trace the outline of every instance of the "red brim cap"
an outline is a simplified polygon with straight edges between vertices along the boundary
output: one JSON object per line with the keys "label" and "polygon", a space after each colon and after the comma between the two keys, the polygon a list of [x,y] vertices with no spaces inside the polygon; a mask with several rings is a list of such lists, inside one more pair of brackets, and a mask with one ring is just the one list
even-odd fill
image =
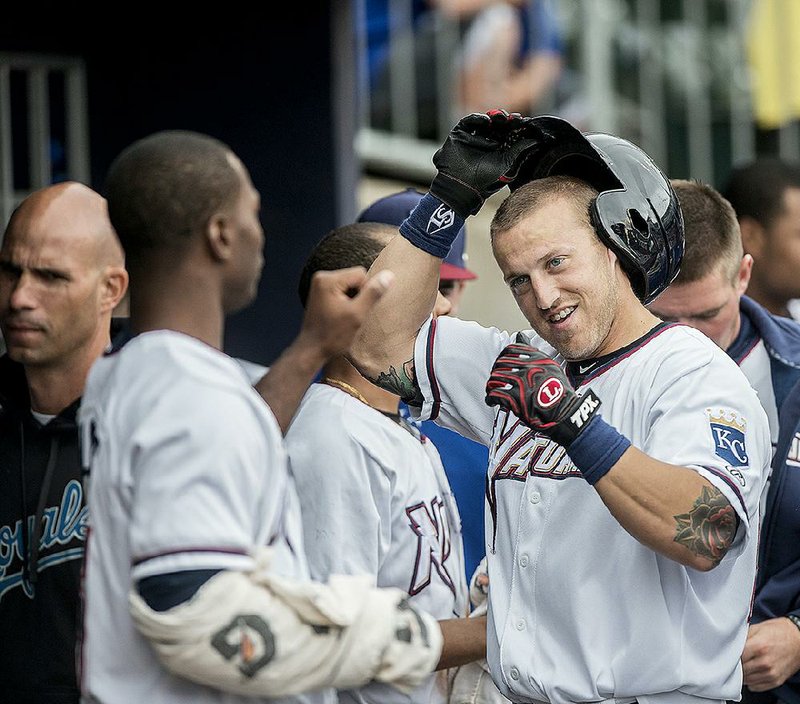
{"label": "red brim cap", "polygon": [[468,269],[451,264],[447,262],[443,261],[440,267],[440,280],[472,280],[478,278],[476,274]]}

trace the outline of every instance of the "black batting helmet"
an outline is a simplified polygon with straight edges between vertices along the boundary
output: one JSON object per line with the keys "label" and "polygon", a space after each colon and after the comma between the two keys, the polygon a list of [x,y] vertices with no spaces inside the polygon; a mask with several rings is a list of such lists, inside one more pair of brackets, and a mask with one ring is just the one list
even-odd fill
{"label": "black batting helmet", "polygon": [[534,117],[544,136],[541,148],[535,150],[525,163],[511,186],[512,190],[529,181],[553,175],[568,175],[582,179],[598,190],[599,194],[591,206],[590,216],[593,227],[605,245],[617,254],[638,298],[647,305],[665,290],[678,274],[684,250],[683,218],[676,195],[668,179],[644,151],[629,141],[609,134],[597,133],[584,134],[563,119],[550,116]]}

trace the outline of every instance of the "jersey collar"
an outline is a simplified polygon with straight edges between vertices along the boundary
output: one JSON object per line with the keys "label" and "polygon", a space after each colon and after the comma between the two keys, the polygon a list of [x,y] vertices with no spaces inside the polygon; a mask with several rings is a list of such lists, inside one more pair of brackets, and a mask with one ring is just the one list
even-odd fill
{"label": "jersey collar", "polygon": [[601,356],[578,361],[567,361],[566,370],[570,381],[575,388],[594,378],[629,356],[645,345],[652,339],[676,324],[662,321],[658,323],[640,338],[617,350]]}

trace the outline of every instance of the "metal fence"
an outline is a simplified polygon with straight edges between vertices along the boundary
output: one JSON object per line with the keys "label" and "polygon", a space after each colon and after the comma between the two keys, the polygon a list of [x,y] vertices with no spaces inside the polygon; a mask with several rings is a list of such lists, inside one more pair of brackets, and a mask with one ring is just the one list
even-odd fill
{"label": "metal fence", "polygon": [[[731,167],[766,152],[793,160],[800,158],[797,114],[800,110],[800,2],[795,0],[546,0],[558,23],[562,41],[562,73],[548,96],[533,108],[537,113],[561,114],[584,130],[618,133],[642,146],[672,177],[695,177],[717,186],[726,178]],[[375,174],[427,181],[432,174],[431,156],[460,114],[454,111],[454,89],[470,19],[455,19],[429,1],[428,19],[433,29],[432,49],[419,50],[420,28],[414,25],[418,0],[386,0],[390,27],[385,73],[389,88],[376,86],[369,55],[373,0],[359,0],[357,40],[360,55],[361,123],[356,148],[367,170]],[[422,131],[419,126],[427,108],[436,114],[436,130]],[[375,108],[376,101],[388,103],[388,118]],[[436,88],[422,96],[421,81]]]}
{"label": "metal fence", "polygon": [[42,55],[0,53],[0,222],[5,224],[15,206],[32,191],[58,181],[69,179],[89,183],[88,122],[86,71],[82,61],[74,58]]}
{"label": "metal fence", "polygon": [[[694,177],[719,186],[733,166],[765,153],[800,160],[800,0],[527,0],[547,7],[559,27],[562,68],[556,84],[526,113],[559,114],[586,131],[609,131],[626,137],[643,147],[673,177]],[[463,0],[353,0],[359,105],[356,151],[367,173],[427,183],[432,174],[431,156],[460,114],[457,100],[458,68],[463,62],[475,16],[455,16],[451,8]],[[64,178],[88,182],[89,166],[86,70],[80,58],[0,53],[0,222],[6,222],[14,206],[31,191]],[[376,80],[373,37],[375,6],[382,6],[387,23],[382,82]]]}

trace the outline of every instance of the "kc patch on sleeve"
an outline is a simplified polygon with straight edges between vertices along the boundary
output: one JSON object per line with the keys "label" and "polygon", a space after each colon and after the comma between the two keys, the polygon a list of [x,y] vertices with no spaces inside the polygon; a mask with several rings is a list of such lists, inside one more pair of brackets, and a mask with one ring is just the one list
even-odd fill
{"label": "kc patch on sleeve", "polygon": [[732,467],[747,467],[749,463],[745,442],[746,420],[733,412],[723,410],[713,411],[709,409],[708,414],[709,423],[715,447],[715,453]]}

